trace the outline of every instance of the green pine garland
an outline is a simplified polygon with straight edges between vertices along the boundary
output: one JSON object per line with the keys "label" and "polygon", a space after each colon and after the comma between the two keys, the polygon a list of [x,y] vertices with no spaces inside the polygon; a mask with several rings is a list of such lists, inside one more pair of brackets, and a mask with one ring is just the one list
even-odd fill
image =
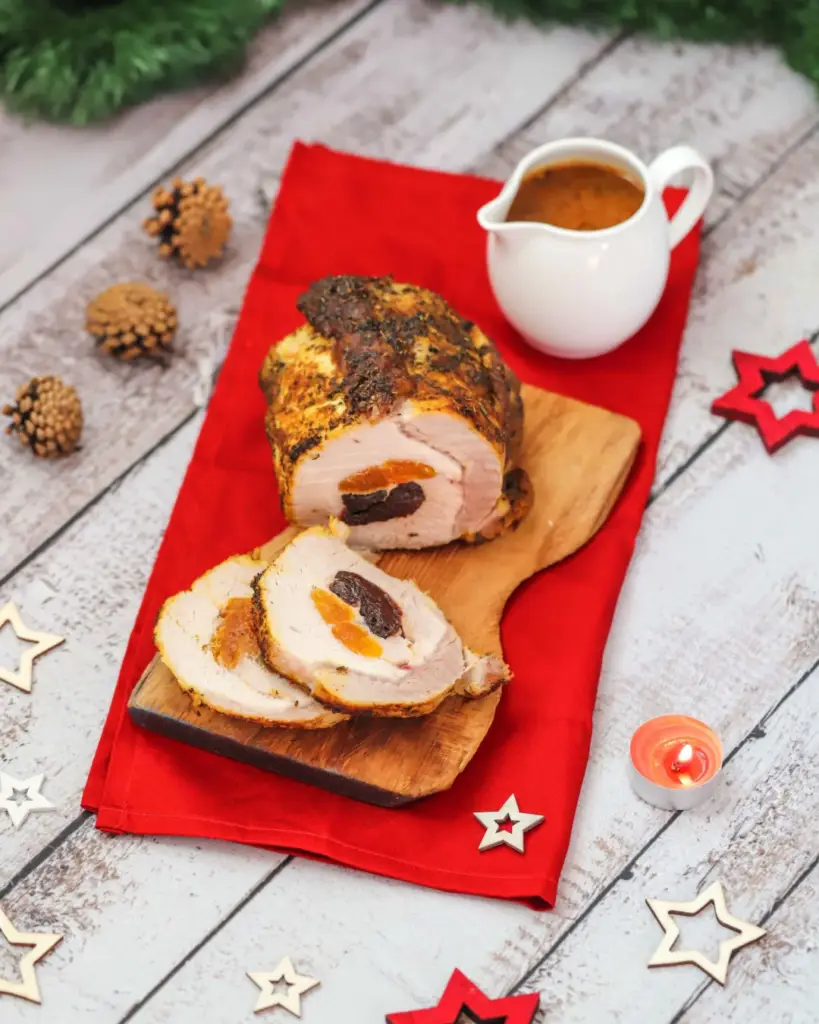
{"label": "green pine garland", "polygon": [[104,119],[120,109],[166,91],[230,74],[240,67],[246,45],[282,0],[0,0],[0,95],[8,108],[33,117],[82,125]]}
{"label": "green pine garland", "polygon": [[[284,0],[0,0],[0,98],[8,108],[30,116],[82,125],[102,120],[121,109],[163,92],[231,74],[240,67],[247,43]],[[480,0],[502,17],[524,16],[536,21],[577,24],[648,33],[657,37],[770,43],[779,46],[792,66],[819,83],[819,0]],[[467,3],[473,0],[449,0],[454,3]]]}
{"label": "green pine garland", "polygon": [[[640,32],[663,39],[679,38],[697,41],[752,42],[773,44],[780,48],[792,67],[819,84],[819,0],[479,0],[502,17],[524,16],[536,21],[582,25]],[[455,3],[469,3],[473,0],[449,0]]]}

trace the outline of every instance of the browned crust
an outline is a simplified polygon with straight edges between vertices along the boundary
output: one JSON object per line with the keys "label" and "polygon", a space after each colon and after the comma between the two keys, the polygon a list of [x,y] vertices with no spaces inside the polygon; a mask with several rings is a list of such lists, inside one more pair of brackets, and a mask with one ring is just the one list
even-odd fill
{"label": "browned crust", "polygon": [[[192,684],[183,683],[170,668],[164,658],[164,648],[157,635],[158,626],[168,604],[179,596],[178,592],[164,601],[154,622],[152,633],[154,644],[159,655],[171,675],[181,690],[189,696],[194,705],[202,704],[217,712],[240,720],[253,722],[261,726],[289,728],[310,730],[328,728],[346,720],[348,716],[339,713],[337,717],[325,716],[312,720],[273,719],[256,716],[242,715],[211,702]],[[260,648],[262,650],[262,639],[265,635],[258,630],[256,617],[254,613],[254,623]],[[187,590],[192,590],[198,581],[218,567],[217,565],[200,576]],[[241,559],[249,557],[256,561],[260,561],[254,553],[247,555],[233,556]],[[255,583],[263,573],[260,572],[253,581],[252,590],[255,599]],[[255,613],[255,607],[252,600],[251,607]],[[271,668],[265,657],[265,663]]]}
{"label": "browned crust", "polygon": [[[303,681],[287,676],[292,682],[330,710],[352,716],[386,717],[407,718],[425,716],[434,711],[446,697],[453,693],[452,688],[425,701],[410,705],[390,703],[362,706],[348,702],[324,681],[317,678],[313,680],[312,687],[307,685]],[[260,583],[263,573],[259,573],[252,583],[253,593],[252,606],[254,625],[263,659],[268,667],[277,672],[282,672],[276,663],[275,652],[275,645],[272,640]]]}
{"label": "browned crust", "polygon": [[233,718],[254,723],[264,727],[277,728],[298,729],[309,731],[329,728],[348,720],[349,716],[340,712],[333,715],[334,709],[327,708],[328,714],[319,718],[311,720],[280,720],[251,716],[241,715],[212,703],[191,685],[185,685],[169,670],[171,675],[180,687],[190,698],[194,706],[204,705],[212,710]]}
{"label": "browned crust", "polygon": [[[312,687],[297,679],[287,676],[293,683],[330,710],[348,715],[384,717],[418,717],[431,713],[451,691],[415,705],[386,704],[375,707],[369,705],[365,707],[349,703],[340,695],[327,686],[319,679],[314,679]],[[265,664],[274,671],[282,672],[276,663],[275,652],[275,645],[272,640],[260,584],[261,572],[253,582],[252,606],[254,625]]]}
{"label": "browned crust", "polygon": [[381,717],[408,718],[423,717],[435,711],[444,700],[455,692],[452,688],[443,693],[413,705],[388,703],[362,706],[347,702],[344,698],[326,685],[323,681],[317,680],[311,695],[323,705],[335,711],[347,714],[354,717]]}
{"label": "browned crust", "polygon": [[[153,632],[154,643],[159,655],[172,677],[183,692],[189,696],[194,706],[202,704],[213,710],[232,718],[253,722],[262,726],[311,730],[328,728],[348,719],[344,712],[339,712],[337,717],[329,716],[311,720],[270,719],[256,716],[242,715],[211,702],[192,684],[183,683],[167,665],[164,659],[163,646],[157,636],[157,628],[167,600],[163,605],[155,622]],[[328,708],[328,712],[336,709]]]}
{"label": "browned crust", "polygon": [[[512,674],[501,658],[493,658],[500,667],[494,678],[489,678],[479,689],[471,688],[461,680],[454,683],[452,687],[423,701],[411,704],[393,703],[369,704],[364,706],[350,702],[334,690],[330,681],[326,678],[314,677],[311,685],[287,675],[294,684],[329,709],[352,717],[379,717],[412,718],[425,716],[433,712],[450,696],[460,696],[470,700],[476,700],[493,692],[510,680]],[[275,561],[253,579],[251,606],[254,626],[263,660],[269,668],[282,674],[281,667],[277,664],[276,647],[262,592],[261,580],[267,570],[276,565]],[[312,532],[330,532],[327,527],[313,527]],[[332,669],[324,671],[325,677],[332,674]]]}
{"label": "browned crust", "polygon": [[260,383],[268,404],[265,426],[272,446],[283,507],[288,511],[289,490],[295,465],[326,440],[329,435],[365,418],[381,419],[407,399],[462,416],[503,455],[505,471],[514,467],[522,435],[523,411],[519,381],[503,361],[494,345],[475,324],[463,319],[436,293],[413,285],[396,283],[391,277],[330,276],[313,284],[296,303],[308,322],[268,352],[260,372]]}
{"label": "browned crust", "polygon": [[473,689],[466,685],[461,688],[456,687],[455,693],[469,700],[478,700],[497,690],[508,683],[511,678],[511,674],[498,674],[495,678],[491,679],[478,690]]}
{"label": "browned crust", "polygon": [[521,467],[506,473],[503,492],[496,507],[495,515],[484,528],[479,531],[463,535],[462,540],[468,543],[479,544],[490,541],[511,530],[516,529],[525,518],[532,507],[534,497],[533,488],[528,474]]}
{"label": "browned crust", "polygon": [[[252,595],[251,606],[253,623],[263,660],[267,667],[273,671],[282,674],[281,669],[277,666],[275,655],[276,648],[272,638],[272,631],[269,626],[264,600],[262,594],[260,582],[264,571],[256,576],[252,582]],[[290,681],[310,696],[314,696],[309,686],[300,680],[287,676]]]}

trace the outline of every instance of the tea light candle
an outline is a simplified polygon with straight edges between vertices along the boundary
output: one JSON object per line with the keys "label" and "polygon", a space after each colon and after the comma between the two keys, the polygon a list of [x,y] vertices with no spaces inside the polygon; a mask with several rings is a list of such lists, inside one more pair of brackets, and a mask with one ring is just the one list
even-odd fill
{"label": "tea light candle", "polygon": [[722,765],[722,748],[718,737],[709,726],[691,717],[680,715],[664,715],[645,722],[633,734],[630,746],[630,776],[632,787],[640,797],[655,806],[671,810],[687,810],[699,805],[712,794],[717,784]]}

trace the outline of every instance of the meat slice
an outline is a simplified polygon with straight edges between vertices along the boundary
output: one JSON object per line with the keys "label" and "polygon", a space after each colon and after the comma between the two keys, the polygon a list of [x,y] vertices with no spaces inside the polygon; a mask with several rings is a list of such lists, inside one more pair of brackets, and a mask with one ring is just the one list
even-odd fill
{"label": "meat slice", "polygon": [[289,680],[269,669],[261,657],[254,627],[251,603],[253,579],[267,567],[267,563],[245,556],[237,556],[226,561],[198,579],[191,588],[167,600],[160,611],[154,633],[156,645],[162,659],[181,687],[197,701],[224,713],[270,725],[315,729],[328,727],[346,719],[345,715],[334,712],[311,698]]}
{"label": "meat slice", "polygon": [[412,582],[395,579],[362,557],[344,543],[352,531],[335,521],[328,527],[313,527],[299,534],[254,582],[254,606],[257,633],[268,665],[302,685],[317,701],[350,714],[368,713],[381,716],[408,717],[430,714],[450,693],[459,692],[478,697],[509,676],[500,660],[480,658],[467,649],[435,603]]}
{"label": "meat slice", "polygon": [[489,537],[515,523],[504,485],[516,462],[522,429],[522,408],[519,383],[480,328],[457,315],[440,296],[428,290],[387,278],[327,277],[314,284],[298,301],[307,322],[271,349],[261,370],[260,382],[268,403],[266,422],[285,515],[299,525],[323,524],[335,516],[351,527],[351,543],[380,549],[433,547],[461,538]]}

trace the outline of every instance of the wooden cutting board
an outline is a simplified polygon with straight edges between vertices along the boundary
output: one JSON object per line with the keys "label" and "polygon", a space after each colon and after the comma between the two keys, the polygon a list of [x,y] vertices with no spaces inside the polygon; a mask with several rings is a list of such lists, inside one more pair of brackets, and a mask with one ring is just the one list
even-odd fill
{"label": "wooden cutting board", "polygon": [[[522,462],[532,481],[535,497],[533,509],[518,530],[480,546],[456,545],[417,553],[391,552],[380,557],[377,564],[394,576],[413,579],[438,602],[467,645],[479,653],[501,654],[500,622],[507,600],[522,581],[574,553],[600,529],[624,485],[640,444],[640,428],[634,421],[608,411],[531,387],[524,387],[525,422]],[[157,656],[149,666],[130,697],[129,713],[136,724],[180,741],[381,806],[397,806],[449,788],[470,761],[490,727],[503,689],[474,702],[450,697],[432,715],[410,720],[358,718],[326,730],[307,731],[263,727],[201,707],[195,708]],[[272,557],[296,531],[288,530],[261,549],[261,557]]]}

